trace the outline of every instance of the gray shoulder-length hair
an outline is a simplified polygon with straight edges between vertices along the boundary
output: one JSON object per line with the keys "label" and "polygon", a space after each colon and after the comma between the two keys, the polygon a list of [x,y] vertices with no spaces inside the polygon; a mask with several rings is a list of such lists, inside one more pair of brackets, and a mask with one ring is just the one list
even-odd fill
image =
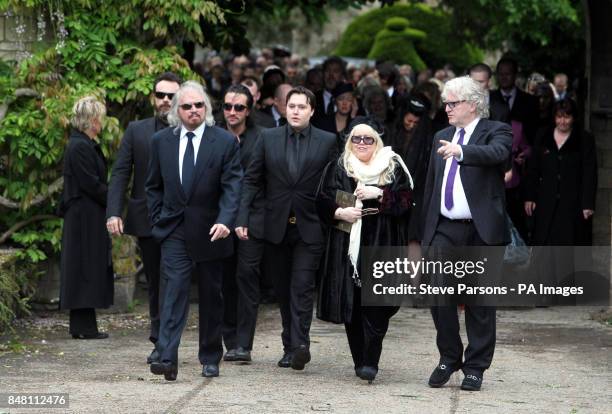
{"label": "gray shoulder-length hair", "polygon": [[442,99],[446,102],[448,94],[452,94],[459,100],[470,102],[475,104],[478,117],[483,118],[489,118],[489,106],[487,92],[480,84],[468,76],[461,76],[447,81],[442,92]]}
{"label": "gray shoulder-length hair", "polygon": [[211,101],[203,86],[199,83],[194,81],[185,81],[180,87],[174,96],[171,104],[171,108],[168,114],[167,118],[170,126],[179,127],[182,125],[180,118],[178,114],[179,103],[182,95],[186,90],[190,90],[194,91],[202,96],[205,107],[205,123],[207,126],[211,126],[215,125],[212,108]]}

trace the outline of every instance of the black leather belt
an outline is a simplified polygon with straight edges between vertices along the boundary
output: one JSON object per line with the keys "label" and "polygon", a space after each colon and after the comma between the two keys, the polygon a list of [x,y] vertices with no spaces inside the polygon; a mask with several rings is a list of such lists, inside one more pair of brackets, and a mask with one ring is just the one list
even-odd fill
{"label": "black leather belt", "polygon": [[469,224],[473,223],[473,220],[471,219],[452,219],[442,215],[440,215],[440,218],[443,220],[455,223],[462,223]]}

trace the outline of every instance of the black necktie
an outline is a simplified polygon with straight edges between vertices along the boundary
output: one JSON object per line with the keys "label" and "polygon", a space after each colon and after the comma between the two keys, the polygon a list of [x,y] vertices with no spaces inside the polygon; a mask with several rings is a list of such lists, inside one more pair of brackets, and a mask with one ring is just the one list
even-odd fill
{"label": "black necktie", "polygon": [[503,97],[508,107],[509,109],[510,107],[510,102],[512,95],[503,95]]}
{"label": "black necktie", "polygon": [[189,193],[193,179],[193,175],[195,167],[194,158],[194,148],[192,139],[196,135],[192,132],[187,132],[188,143],[184,154],[182,168],[182,184],[185,194]]}
{"label": "black necktie", "polygon": [[329,115],[333,115],[334,113],[334,102],[332,98],[330,98],[329,102],[326,109],[326,114]]}
{"label": "black necktie", "polygon": [[299,149],[301,133],[295,133],[290,136],[289,142],[290,146],[288,153],[288,160],[289,172],[293,179],[297,181],[299,170]]}

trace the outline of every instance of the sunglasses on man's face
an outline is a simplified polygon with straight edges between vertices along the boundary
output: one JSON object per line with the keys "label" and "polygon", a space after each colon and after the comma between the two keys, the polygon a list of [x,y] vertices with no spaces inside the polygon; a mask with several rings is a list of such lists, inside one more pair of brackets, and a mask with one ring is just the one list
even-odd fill
{"label": "sunglasses on man's face", "polygon": [[226,111],[230,112],[232,109],[232,108],[237,112],[242,112],[246,110],[247,108],[247,106],[241,104],[237,104],[225,103],[222,106],[223,110]]}
{"label": "sunglasses on man's face", "polygon": [[365,136],[352,136],[350,141],[354,144],[358,144],[362,143],[366,145],[373,145],[375,141],[375,137]]}
{"label": "sunglasses on man's face", "polygon": [[156,91],[154,94],[156,98],[162,100],[166,97],[170,100],[172,100],[175,94],[176,93],[172,93],[160,92]]}
{"label": "sunglasses on man's face", "polygon": [[196,102],[191,104],[187,103],[179,105],[181,109],[186,110],[184,111],[191,110],[194,105],[196,107],[194,108],[200,109],[204,107],[204,102],[202,101],[200,102]]}

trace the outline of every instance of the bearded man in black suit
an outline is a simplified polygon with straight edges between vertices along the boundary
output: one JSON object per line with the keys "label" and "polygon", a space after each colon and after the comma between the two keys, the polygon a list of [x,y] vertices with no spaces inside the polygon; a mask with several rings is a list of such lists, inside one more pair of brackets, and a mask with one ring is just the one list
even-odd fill
{"label": "bearded man in black suit", "polygon": [[210,99],[200,84],[189,80],[183,84],[174,97],[169,117],[171,126],[155,134],[152,140],[149,171],[145,186],[148,206],[153,227],[152,234],[161,244],[163,295],[160,317],[160,335],[155,347],[161,356],[151,364],[151,373],[163,376],[168,380],[176,380],[178,369],[178,349],[182,332],[186,323],[189,306],[189,291],[192,274],[196,277],[199,287],[199,360],[203,366],[202,377],[215,377],[219,375],[219,363],[223,354],[222,339],[223,299],[222,288],[224,260],[233,254],[233,241],[228,237],[238,212],[242,175],[238,141],[228,132],[215,126]]}
{"label": "bearded man in black suit", "polygon": [[[160,246],[151,235],[151,224],[146,203],[145,190],[145,183],[149,159],[150,142],[153,135],[168,126],[167,116],[170,110],[172,100],[182,81],[177,75],[171,72],[165,72],[158,76],[154,83],[153,95],[155,116],[130,123],[125,131],[113,169],[108,189],[107,206],[107,229],[115,237],[124,233],[137,237],[145,274],[148,285],[150,328],[150,340],[154,345],[159,337],[160,255]],[[131,192],[128,201],[125,226],[122,217],[125,201],[125,193],[133,176]],[[154,348],[146,360],[149,364],[160,357]]]}

